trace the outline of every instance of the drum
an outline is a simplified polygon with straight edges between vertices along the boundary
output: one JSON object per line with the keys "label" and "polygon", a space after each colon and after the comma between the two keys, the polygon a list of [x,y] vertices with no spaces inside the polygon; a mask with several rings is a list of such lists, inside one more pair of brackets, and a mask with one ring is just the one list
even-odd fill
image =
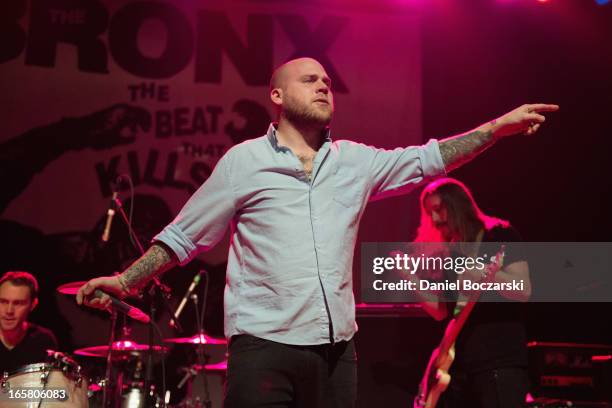
{"label": "drum", "polygon": [[[163,406],[161,398],[156,393],[155,386],[152,385],[149,391],[148,397],[143,390],[143,385],[132,384],[124,389],[121,398],[121,408],[159,408]],[[147,397],[149,402],[147,404]]]}
{"label": "drum", "polygon": [[14,408],[18,406],[26,408],[50,407],[65,408],[88,408],[87,389],[87,381],[81,373],[80,366],[68,359],[55,359],[48,362],[31,364],[21,367],[13,372],[4,372],[0,383],[0,408]]}
{"label": "drum", "polygon": [[[149,386],[149,396],[144,391],[144,382],[132,379],[124,373],[119,373],[116,379],[112,382],[113,386],[108,397],[111,402],[111,406],[119,408],[157,408],[162,407],[162,400],[156,391],[155,385]],[[89,395],[89,408],[103,408],[105,379],[92,379],[89,388],[88,397]]]}

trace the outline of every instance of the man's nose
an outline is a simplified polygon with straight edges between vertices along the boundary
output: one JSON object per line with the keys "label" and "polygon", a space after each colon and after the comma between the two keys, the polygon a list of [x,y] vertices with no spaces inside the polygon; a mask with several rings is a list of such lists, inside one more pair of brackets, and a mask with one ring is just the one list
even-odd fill
{"label": "man's nose", "polygon": [[327,95],[328,94],[330,90],[329,91],[329,86],[323,82],[321,82],[317,90],[317,92],[321,92]]}

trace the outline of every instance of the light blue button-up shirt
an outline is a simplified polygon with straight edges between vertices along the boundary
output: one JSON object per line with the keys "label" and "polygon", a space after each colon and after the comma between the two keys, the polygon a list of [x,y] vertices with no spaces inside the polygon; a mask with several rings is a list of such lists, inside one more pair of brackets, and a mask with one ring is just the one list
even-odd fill
{"label": "light blue button-up shirt", "polygon": [[153,239],[164,243],[175,252],[181,264],[185,264],[198,253],[214,246],[223,236],[227,226],[232,226],[224,301],[226,338],[239,334],[248,334],[278,342],[297,345],[315,345],[351,339],[356,331],[354,298],[352,288],[352,263],[359,222],[368,201],[408,192],[419,184],[445,172],[437,140],[431,140],[423,146],[384,150],[344,140],[332,141],[328,134],[314,159],[311,181],[307,176],[300,161],[289,148],[278,145],[275,128],[271,125],[266,135],[234,146],[220,159],[211,175],[189,200],[172,223]]}

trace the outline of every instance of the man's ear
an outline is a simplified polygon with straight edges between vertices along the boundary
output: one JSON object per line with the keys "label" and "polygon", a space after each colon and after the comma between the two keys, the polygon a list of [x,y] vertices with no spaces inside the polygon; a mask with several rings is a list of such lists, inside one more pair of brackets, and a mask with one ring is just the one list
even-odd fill
{"label": "man's ear", "polygon": [[38,304],[38,298],[35,298],[32,303],[30,307],[30,312],[32,312]]}
{"label": "man's ear", "polygon": [[282,104],[283,96],[283,92],[281,88],[275,88],[271,90],[270,94],[270,98],[272,102],[275,106],[280,107]]}

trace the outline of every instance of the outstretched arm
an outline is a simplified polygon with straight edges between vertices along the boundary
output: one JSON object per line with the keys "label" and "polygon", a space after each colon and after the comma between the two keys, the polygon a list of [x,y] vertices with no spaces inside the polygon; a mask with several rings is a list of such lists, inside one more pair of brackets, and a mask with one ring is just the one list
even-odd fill
{"label": "outstretched arm", "polygon": [[150,280],[175,266],[177,263],[170,251],[163,245],[155,243],[144,254],[122,273],[116,276],[95,278],[89,281],[78,290],[77,297],[77,303],[101,309],[105,309],[109,307],[111,303],[110,298],[105,295],[99,298],[90,299],[90,297],[96,289],[123,297],[137,294]]}
{"label": "outstretched arm", "polygon": [[441,140],[439,144],[441,155],[447,172],[452,170],[470,161],[501,138],[519,133],[530,135],[534,134],[546,118],[540,113],[559,110],[559,105],[545,104],[526,104],[510,112],[467,133]]}
{"label": "outstretched arm", "polygon": [[99,299],[91,298],[96,289],[123,297],[136,294],[152,279],[180,263],[184,264],[190,261],[197,253],[212,248],[223,236],[230,222],[236,213],[237,208],[229,174],[233,158],[230,153],[222,157],[209,177],[187,202],[175,220],[154,237],[155,242],[144,254],[120,275],[93,279],[81,287],[77,294],[77,303],[101,309],[107,308],[111,302],[107,295]]}

